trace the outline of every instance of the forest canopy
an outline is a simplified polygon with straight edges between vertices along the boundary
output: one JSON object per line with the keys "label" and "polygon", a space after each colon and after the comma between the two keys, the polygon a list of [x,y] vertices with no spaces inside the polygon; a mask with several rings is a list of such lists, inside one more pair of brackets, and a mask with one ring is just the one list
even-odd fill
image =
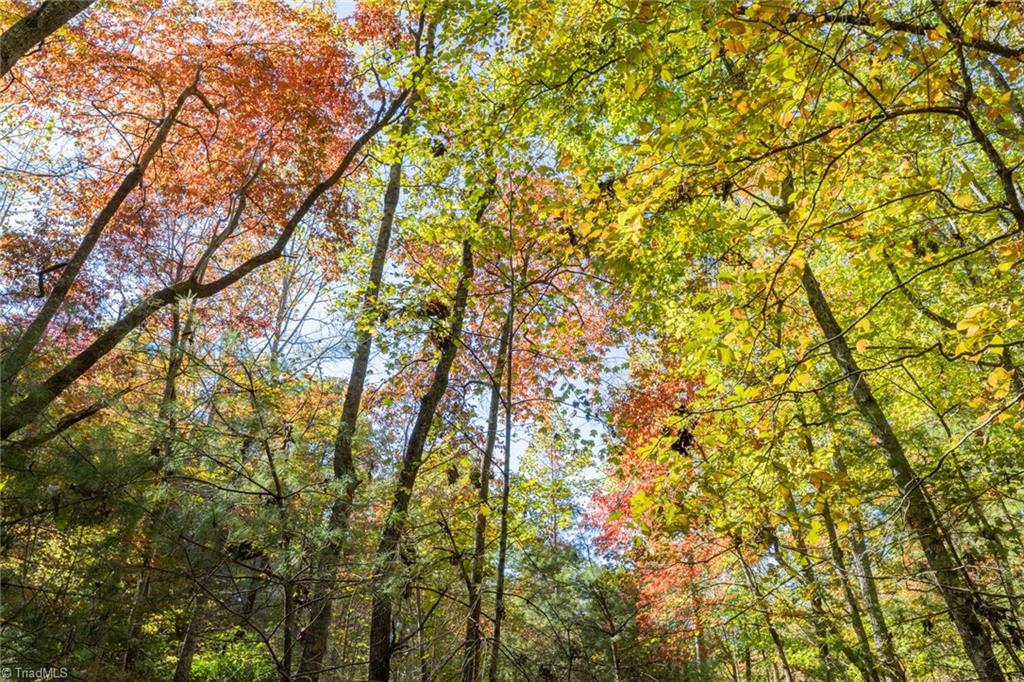
{"label": "forest canopy", "polygon": [[994,0],[0,0],[0,673],[18,679],[330,682],[932,681],[1024,679],[1024,3]]}

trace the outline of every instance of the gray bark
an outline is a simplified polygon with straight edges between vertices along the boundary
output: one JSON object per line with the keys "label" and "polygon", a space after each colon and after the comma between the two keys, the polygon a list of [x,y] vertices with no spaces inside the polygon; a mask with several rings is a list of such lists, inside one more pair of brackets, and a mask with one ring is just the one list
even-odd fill
{"label": "gray bark", "polygon": [[6,75],[20,58],[50,35],[59,29],[92,4],[94,0],[44,0],[37,8],[19,20],[0,35],[0,77]]}
{"label": "gray bark", "polygon": [[[366,288],[361,305],[356,330],[356,346],[342,410],[334,442],[333,462],[334,478],[343,485],[342,492],[332,505],[329,523],[331,534],[319,563],[322,583],[318,588],[314,606],[317,610],[303,635],[302,655],[296,679],[300,682],[317,682],[323,669],[323,660],[326,652],[332,613],[331,580],[340,559],[345,534],[348,529],[352,505],[360,481],[353,458],[353,444],[372,348],[373,336],[369,327],[377,318],[377,304],[396,213],[401,193],[402,160],[391,165],[384,198],[382,215],[377,235]],[[407,115],[402,124],[401,134],[403,138],[411,131],[412,119]]]}
{"label": "gray bark", "polygon": [[[438,406],[448,386],[450,371],[458,349],[473,273],[473,259],[471,243],[467,240],[462,246],[461,273],[453,306],[448,334],[441,344],[441,352],[430,384],[422,399],[400,466],[390,509],[384,521],[375,558],[369,644],[368,678],[370,682],[386,682],[390,681],[391,661],[393,650],[392,597],[385,584],[396,563],[401,535],[431,426]],[[481,208],[478,219],[484,214]]]}
{"label": "gray bark", "polygon": [[477,682],[480,675],[481,651],[483,638],[481,627],[482,589],[487,520],[489,511],[489,490],[501,400],[501,384],[510,344],[513,306],[509,305],[505,321],[502,327],[497,355],[491,377],[491,387],[486,437],[480,472],[474,542],[474,548],[469,599],[470,605],[464,642],[464,658],[462,672],[462,682]]}

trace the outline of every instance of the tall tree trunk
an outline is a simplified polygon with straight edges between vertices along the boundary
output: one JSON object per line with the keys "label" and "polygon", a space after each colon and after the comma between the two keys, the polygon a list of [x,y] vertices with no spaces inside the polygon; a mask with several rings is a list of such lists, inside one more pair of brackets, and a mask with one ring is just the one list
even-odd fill
{"label": "tall tree trunk", "polygon": [[[885,618],[876,584],[859,513],[855,509],[851,521],[850,546],[854,572],[864,599],[869,621],[872,628],[872,639],[882,658],[887,678],[899,682],[905,679],[904,668],[896,652],[894,642]],[[833,458],[837,472],[845,475],[847,471],[843,458],[837,454]]]}
{"label": "tall tree trunk", "polygon": [[[328,522],[330,530],[326,546],[318,562],[319,579],[313,604],[314,614],[302,637],[302,654],[296,680],[300,682],[317,682],[323,667],[323,661],[327,648],[332,611],[333,576],[337,569],[350,520],[352,504],[360,481],[353,458],[353,444],[372,348],[373,337],[372,328],[378,317],[377,304],[396,213],[401,194],[402,164],[400,160],[391,165],[384,198],[382,215],[377,235],[366,288],[356,323],[356,346],[342,410],[334,441],[333,466],[335,480],[344,484],[341,493],[333,502]],[[401,127],[401,139],[411,132],[413,120],[407,113]]]}
{"label": "tall tree trunk", "polygon": [[800,517],[793,496],[787,492],[785,498],[787,509],[792,519],[792,530],[799,556],[800,570],[794,577],[803,583],[811,592],[811,622],[814,630],[817,648],[822,667],[822,679],[829,682],[833,679],[833,662],[828,641],[829,630],[822,600],[822,591],[812,566],[810,551],[804,539],[799,521]]}
{"label": "tall tree trunk", "polygon": [[906,678],[903,669],[895,650],[895,646],[882,609],[861,523],[859,519],[854,519],[851,527],[852,531],[850,545],[855,574],[865,601],[869,621],[872,627],[872,637],[883,658],[889,676],[898,680]]}
{"label": "tall tree trunk", "polygon": [[[389,682],[393,640],[392,623],[392,597],[385,583],[396,563],[401,535],[426,443],[437,408],[448,386],[450,371],[456,355],[462,330],[473,273],[473,259],[471,243],[467,240],[462,245],[461,272],[451,315],[449,331],[441,344],[441,350],[430,385],[422,398],[415,422],[400,465],[390,510],[384,520],[374,563],[369,649],[368,679],[372,682]],[[477,219],[482,218],[485,207],[480,209]]]}
{"label": "tall tree trunk", "polygon": [[462,682],[477,682],[480,676],[482,640],[481,618],[482,600],[482,589],[487,522],[489,511],[489,491],[501,400],[501,384],[509,350],[513,310],[510,301],[500,336],[498,351],[491,377],[491,385],[487,429],[479,479],[472,569],[470,578],[469,609],[464,644],[464,656],[462,674]]}
{"label": "tall tree trunk", "polygon": [[189,682],[192,662],[198,647],[201,626],[203,605],[205,604],[206,594],[202,590],[198,590],[192,604],[192,610],[189,622],[179,652],[174,673],[173,682]]}
{"label": "tall tree trunk", "polygon": [[505,410],[505,427],[502,477],[503,481],[500,516],[499,547],[495,593],[495,607],[493,636],[488,667],[488,682],[496,682],[501,650],[501,631],[504,614],[504,591],[508,541],[508,516],[510,485],[510,468],[512,425],[513,345],[515,298],[515,273],[510,270],[510,291],[509,295],[508,334],[509,338],[506,359],[507,366],[505,373],[506,392],[504,404]]}
{"label": "tall tree trunk", "polygon": [[[857,655],[861,662],[861,671],[871,680],[878,680],[880,675],[879,664],[871,648],[862,617],[860,606],[851,586],[844,557],[839,542],[827,497],[821,511],[829,542],[829,553],[837,573],[841,589],[849,611],[851,623],[857,642]],[[798,405],[798,416],[801,427],[800,437],[805,451],[809,459],[814,459],[814,445],[807,428],[807,420],[802,407]],[[795,510],[795,503],[789,496],[786,502]]]}
{"label": "tall tree trunk", "polygon": [[866,629],[864,625],[861,608],[850,582],[849,574],[832,515],[829,503],[826,500],[822,512],[823,520],[828,535],[830,555],[839,580],[841,589],[849,611],[851,624],[854,630],[860,655],[875,677],[886,682],[898,682],[904,679],[902,668],[896,666],[894,670],[881,666],[872,651]]}
{"label": "tall tree trunk", "polygon": [[[767,603],[763,594],[758,586],[754,575],[742,554],[738,537],[734,551],[740,563],[749,588],[757,604],[757,610],[761,612],[781,665],[786,682],[795,682],[795,678],[789,663],[782,638],[775,626],[767,607]],[[772,671],[776,669],[772,661]],[[775,678],[779,677],[776,671]]]}
{"label": "tall tree trunk", "polygon": [[[150,449],[154,469],[158,475],[162,474],[172,457],[176,419],[174,402],[177,398],[177,379],[183,366],[186,353],[184,344],[191,336],[193,329],[193,317],[191,307],[186,313],[184,323],[176,303],[172,310],[168,357],[158,414],[158,423],[164,434],[153,440]],[[151,534],[156,523],[150,517],[143,532],[146,544],[143,550],[143,565],[139,574],[128,618],[129,637],[121,668],[126,671],[134,670],[139,653],[138,647],[141,629],[142,611],[148,598],[151,579],[150,566],[155,556],[155,546]],[[155,511],[158,515],[164,512],[162,508]]]}
{"label": "tall tree trunk", "polygon": [[94,0],[44,0],[37,8],[20,19],[0,35],[0,77],[6,75],[20,58],[31,49],[66,24],[77,15],[91,5]]}
{"label": "tall tree trunk", "polygon": [[920,543],[930,568],[934,573],[939,590],[948,608],[950,616],[960,635],[964,648],[980,679],[985,682],[1005,680],[1004,674],[995,655],[991,638],[972,606],[978,597],[967,584],[943,539],[922,487],[922,482],[915,473],[885,413],[874,397],[866,377],[862,375],[846,341],[842,327],[838,324],[811,268],[808,264],[803,270],[802,283],[813,313],[826,339],[833,358],[847,379],[856,405],[883,449],[896,484],[904,501],[903,513],[906,521]]}

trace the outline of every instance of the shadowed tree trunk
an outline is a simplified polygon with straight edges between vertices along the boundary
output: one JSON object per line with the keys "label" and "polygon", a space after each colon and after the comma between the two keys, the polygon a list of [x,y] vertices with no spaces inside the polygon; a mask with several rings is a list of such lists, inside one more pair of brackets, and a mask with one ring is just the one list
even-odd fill
{"label": "shadowed tree trunk", "polygon": [[0,77],[6,75],[20,58],[50,35],[59,29],[92,4],[94,0],[44,0],[34,10],[17,21],[0,36]]}
{"label": "shadowed tree trunk", "polygon": [[[458,349],[473,273],[473,259],[471,243],[467,240],[462,245],[461,272],[450,319],[449,331],[441,344],[440,353],[430,385],[421,399],[420,406],[399,469],[391,505],[382,527],[374,564],[369,650],[368,679],[372,682],[386,682],[390,680],[391,659],[393,651],[392,597],[385,583],[395,566],[401,534],[432,423],[438,406],[448,386],[450,371]],[[485,210],[485,205],[476,216],[478,221]]]}
{"label": "shadowed tree trunk", "polygon": [[481,627],[482,589],[487,520],[489,512],[489,492],[501,399],[501,384],[510,344],[512,317],[512,307],[510,303],[500,334],[499,346],[491,378],[491,387],[486,438],[480,473],[474,542],[474,549],[469,598],[470,605],[464,642],[464,658],[462,672],[462,682],[476,682],[480,675],[481,652],[483,640]]}
{"label": "shadowed tree trunk", "polygon": [[511,284],[509,296],[509,315],[508,326],[509,344],[506,355],[507,368],[505,372],[506,394],[504,403],[505,409],[505,424],[502,478],[503,483],[500,516],[499,547],[495,593],[494,631],[488,668],[488,682],[495,682],[497,678],[498,665],[501,652],[501,631],[504,614],[504,589],[508,541],[508,516],[510,485],[510,459],[511,455],[513,358],[512,347],[516,289],[514,285],[515,279],[514,269],[510,268],[510,280]]}
{"label": "shadowed tree trunk", "polygon": [[[401,192],[402,164],[400,160],[391,165],[384,197],[382,216],[377,236],[367,283],[356,327],[356,345],[341,415],[334,442],[333,466],[335,480],[343,484],[342,492],[332,504],[329,522],[330,531],[329,539],[318,563],[321,574],[314,605],[315,612],[303,635],[301,660],[296,678],[298,682],[316,682],[323,669],[323,660],[326,652],[332,613],[331,582],[340,558],[350,519],[352,504],[360,481],[353,459],[353,442],[372,349],[372,326],[378,318],[377,303],[397,208]],[[401,128],[401,138],[411,132],[412,120],[407,113]]]}
{"label": "shadowed tree trunk", "polygon": [[200,590],[196,594],[192,603],[191,614],[181,646],[180,646],[174,674],[173,682],[189,682],[191,674],[191,668],[194,656],[198,648],[203,607],[206,600],[206,593]]}
{"label": "shadowed tree trunk", "polygon": [[904,518],[920,543],[952,620],[960,635],[964,648],[980,679],[985,682],[1005,680],[1005,676],[995,656],[992,639],[972,606],[979,597],[961,575],[961,570],[946,545],[919,479],[906,456],[903,446],[893,430],[885,413],[875,398],[867,381],[853,357],[842,328],[836,320],[820,286],[809,265],[803,269],[802,284],[812,311],[824,335],[833,358],[847,380],[856,405],[882,448],[902,498]]}

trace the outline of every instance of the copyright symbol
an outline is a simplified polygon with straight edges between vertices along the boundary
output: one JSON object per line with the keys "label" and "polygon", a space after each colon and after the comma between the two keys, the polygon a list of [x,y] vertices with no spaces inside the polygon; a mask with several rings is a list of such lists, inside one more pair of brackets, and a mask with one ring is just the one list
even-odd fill
{"label": "copyright symbol", "polygon": [[8,667],[0,668],[0,678],[7,679],[11,678],[11,669]]}

